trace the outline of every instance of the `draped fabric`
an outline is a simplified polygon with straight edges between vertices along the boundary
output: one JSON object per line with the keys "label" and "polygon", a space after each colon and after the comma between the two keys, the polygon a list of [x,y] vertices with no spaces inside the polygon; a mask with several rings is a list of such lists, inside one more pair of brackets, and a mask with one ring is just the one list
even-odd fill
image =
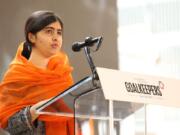
{"label": "draped fabric", "polygon": [[[9,118],[21,109],[25,107],[34,105],[40,101],[48,99],[62,92],[67,88],[73,84],[73,80],[71,74],[73,68],[69,65],[68,58],[65,53],[61,52],[58,54],[52,57],[49,61],[46,69],[39,68],[34,65],[24,57],[21,54],[23,46],[23,43],[21,43],[17,51],[16,55],[14,59],[10,64],[7,71],[4,76],[4,77],[0,86],[0,123],[2,127],[6,127],[8,118]],[[48,135],[54,135],[58,134],[65,135],[72,135],[74,130],[74,124],[72,118],[62,117],[56,117],[45,115],[37,118],[45,122],[46,132]],[[62,111],[63,110],[69,109],[61,100],[63,106],[61,106]]]}

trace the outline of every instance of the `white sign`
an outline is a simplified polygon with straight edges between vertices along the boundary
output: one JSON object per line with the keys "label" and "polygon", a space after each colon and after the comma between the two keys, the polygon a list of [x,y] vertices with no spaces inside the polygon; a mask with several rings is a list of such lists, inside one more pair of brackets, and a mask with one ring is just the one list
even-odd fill
{"label": "white sign", "polygon": [[180,80],[175,79],[171,79],[163,77],[158,77],[154,76],[137,74],[125,72],[122,72],[118,70],[107,69],[103,68],[97,68],[97,70],[100,80],[103,91],[106,99],[113,100],[122,101],[126,101],[139,103],[158,104],[160,105],[180,107]]}

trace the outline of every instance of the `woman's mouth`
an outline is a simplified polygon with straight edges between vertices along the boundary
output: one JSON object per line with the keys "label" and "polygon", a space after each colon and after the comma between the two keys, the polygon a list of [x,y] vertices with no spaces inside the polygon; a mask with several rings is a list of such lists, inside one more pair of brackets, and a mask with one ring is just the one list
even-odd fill
{"label": "woman's mouth", "polygon": [[51,47],[55,49],[59,47],[59,45],[57,44],[51,44]]}

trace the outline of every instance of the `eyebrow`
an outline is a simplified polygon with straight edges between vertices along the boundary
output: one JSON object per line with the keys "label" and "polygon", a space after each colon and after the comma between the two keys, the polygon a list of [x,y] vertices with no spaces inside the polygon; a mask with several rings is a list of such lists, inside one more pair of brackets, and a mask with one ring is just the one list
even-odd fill
{"label": "eyebrow", "polygon": [[[53,27],[48,27],[50,26],[43,28],[45,29],[50,29],[55,30],[55,28]],[[62,29],[57,29],[58,31],[62,31]]]}

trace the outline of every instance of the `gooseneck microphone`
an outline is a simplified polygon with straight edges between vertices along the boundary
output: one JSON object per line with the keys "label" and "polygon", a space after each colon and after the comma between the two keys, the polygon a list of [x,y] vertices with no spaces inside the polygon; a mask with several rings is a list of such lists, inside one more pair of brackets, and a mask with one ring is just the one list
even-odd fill
{"label": "gooseneck microphone", "polygon": [[77,42],[73,43],[72,48],[73,51],[77,52],[81,50],[81,48],[85,47],[86,46],[90,47],[94,45],[95,43],[100,42],[101,42],[102,38],[103,37],[98,37],[94,38],[90,37],[86,37],[85,41],[83,42]]}

